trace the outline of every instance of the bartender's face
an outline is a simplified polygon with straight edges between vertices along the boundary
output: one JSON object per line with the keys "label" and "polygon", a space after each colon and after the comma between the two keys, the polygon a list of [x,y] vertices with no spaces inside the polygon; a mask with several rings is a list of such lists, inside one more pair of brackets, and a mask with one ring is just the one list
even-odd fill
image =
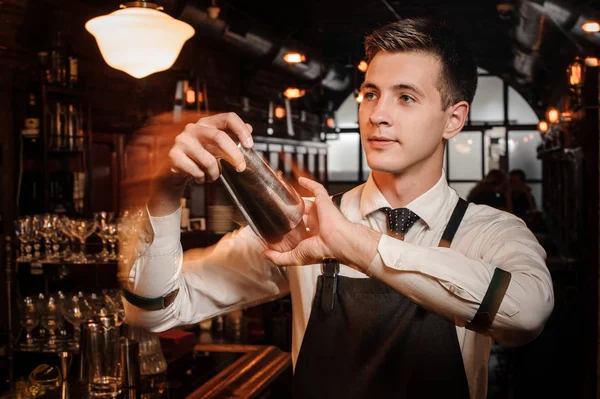
{"label": "bartender's face", "polygon": [[449,106],[446,110],[442,109],[441,95],[436,84],[441,70],[441,63],[435,56],[420,52],[409,52],[391,53],[379,52],[370,63],[362,86],[363,98],[359,112],[359,120],[362,142],[369,167],[375,171],[396,174],[402,174],[411,170],[439,170],[442,164],[444,148],[444,139],[449,139],[459,132],[464,122],[459,121],[456,115],[457,106],[467,109],[458,111],[466,116],[468,105],[464,102]]}

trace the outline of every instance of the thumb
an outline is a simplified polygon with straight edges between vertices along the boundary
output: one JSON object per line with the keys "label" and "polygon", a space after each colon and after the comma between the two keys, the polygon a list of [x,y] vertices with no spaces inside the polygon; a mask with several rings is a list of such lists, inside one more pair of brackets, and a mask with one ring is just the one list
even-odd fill
{"label": "thumb", "polygon": [[280,252],[273,250],[269,249],[263,252],[263,256],[274,264],[278,266],[282,266],[301,265],[302,263],[300,262],[296,253],[296,249],[290,251],[284,252]]}

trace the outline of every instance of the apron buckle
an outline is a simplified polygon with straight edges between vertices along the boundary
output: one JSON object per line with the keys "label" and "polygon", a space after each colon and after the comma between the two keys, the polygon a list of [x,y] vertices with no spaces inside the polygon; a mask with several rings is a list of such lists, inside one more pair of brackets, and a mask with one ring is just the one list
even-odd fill
{"label": "apron buckle", "polygon": [[322,274],[323,278],[322,295],[322,309],[325,314],[333,310],[334,304],[334,299],[337,289],[337,276],[339,272],[339,262],[334,258],[324,258],[322,264]]}

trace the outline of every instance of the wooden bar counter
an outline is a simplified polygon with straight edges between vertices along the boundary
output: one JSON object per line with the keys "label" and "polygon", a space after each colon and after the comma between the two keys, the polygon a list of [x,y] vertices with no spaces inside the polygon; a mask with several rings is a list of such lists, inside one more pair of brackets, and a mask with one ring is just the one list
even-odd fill
{"label": "wooden bar counter", "polygon": [[[153,399],[214,399],[237,398],[274,398],[291,397],[291,384],[292,366],[290,353],[282,351],[275,346],[216,343],[199,343],[194,346],[194,351],[169,362],[167,385],[161,392],[143,393],[135,392],[125,389],[116,397],[120,399],[132,399],[136,398]],[[87,385],[81,384],[69,378],[66,398],[89,399]],[[60,399],[65,398],[62,388],[58,388],[42,394],[41,399]]]}

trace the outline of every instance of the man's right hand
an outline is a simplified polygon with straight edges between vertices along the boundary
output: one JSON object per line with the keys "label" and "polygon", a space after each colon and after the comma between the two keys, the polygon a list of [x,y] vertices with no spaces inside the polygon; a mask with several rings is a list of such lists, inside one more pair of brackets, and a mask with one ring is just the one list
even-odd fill
{"label": "man's right hand", "polygon": [[154,216],[160,216],[172,213],[179,207],[179,199],[183,192],[186,183],[192,178],[199,183],[216,180],[220,174],[219,159],[223,159],[233,165],[240,173],[246,167],[242,153],[237,146],[238,142],[250,149],[253,145],[252,134],[252,127],[244,122],[237,114],[230,112],[202,118],[197,122],[188,124],[180,134],[176,136],[175,141],[168,154],[168,171],[160,179],[149,203],[150,213]]}

